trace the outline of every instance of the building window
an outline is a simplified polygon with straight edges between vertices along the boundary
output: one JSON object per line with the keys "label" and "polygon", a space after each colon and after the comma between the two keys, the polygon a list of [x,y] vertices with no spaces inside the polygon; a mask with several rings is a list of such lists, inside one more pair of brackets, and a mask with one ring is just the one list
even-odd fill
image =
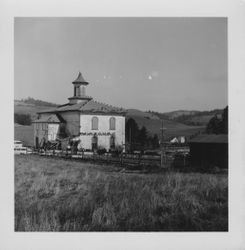
{"label": "building window", "polygon": [[116,125],[115,127],[116,123],[115,125],[116,121],[115,117],[111,117],[109,121],[109,124],[110,130],[115,130],[116,128],[115,129]]}
{"label": "building window", "polygon": [[92,138],[92,149],[93,151],[97,149],[98,147],[98,138],[96,133],[95,133]]}
{"label": "building window", "polygon": [[98,130],[98,117],[93,117],[92,120],[92,130]]}

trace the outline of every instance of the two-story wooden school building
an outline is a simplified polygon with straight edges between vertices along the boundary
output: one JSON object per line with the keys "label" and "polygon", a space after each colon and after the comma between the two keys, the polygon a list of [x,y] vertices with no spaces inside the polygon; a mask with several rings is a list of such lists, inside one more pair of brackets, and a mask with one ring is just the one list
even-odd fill
{"label": "two-story wooden school building", "polygon": [[69,102],[56,108],[38,112],[38,119],[34,121],[34,144],[37,148],[42,141],[53,141],[60,138],[63,133],[72,138],[74,137],[79,138],[79,148],[88,149],[95,149],[99,147],[105,148],[107,150],[120,146],[124,148],[125,144],[125,109],[115,107],[106,104],[97,102],[93,98],[86,95],[86,88],[89,83],[85,81],[80,71],[76,80],[72,82],[74,90],[74,93],[72,97],[68,98]]}

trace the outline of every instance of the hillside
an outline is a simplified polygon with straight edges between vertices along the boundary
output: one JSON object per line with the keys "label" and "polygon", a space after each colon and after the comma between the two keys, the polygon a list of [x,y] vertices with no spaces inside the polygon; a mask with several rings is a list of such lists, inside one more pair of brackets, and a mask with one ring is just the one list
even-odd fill
{"label": "hillside", "polygon": [[[189,136],[194,134],[199,131],[202,131],[211,116],[208,115],[204,116],[197,115],[201,112],[197,111],[177,111],[166,113],[149,112],[145,112],[135,109],[128,109],[126,114],[126,118],[133,118],[137,123],[140,127],[145,126],[149,133],[153,135],[156,134],[160,137],[161,133],[160,129],[162,125],[161,119],[163,119],[163,125],[166,129],[164,132],[164,138],[169,139],[176,136]],[[57,104],[46,102],[40,100],[36,100],[32,98],[29,98],[25,100],[14,100],[14,112],[18,114],[30,114],[32,120],[36,120],[36,112],[57,106]],[[22,140],[25,144],[29,145],[33,144],[33,126],[21,126],[17,124],[15,126],[15,139]],[[191,126],[177,120],[184,115],[189,115],[188,119],[192,119],[194,121],[198,121],[203,126]],[[201,119],[205,120],[205,122],[200,122]]]}
{"label": "hillside", "polygon": [[223,109],[213,109],[215,110],[205,111],[198,111],[190,110],[192,111],[185,110],[181,110],[170,112],[162,113],[151,111],[148,112],[151,114],[153,114],[157,116],[161,119],[164,119],[173,121],[187,125],[194,126],[206,126],[210,119],[215,115],[221,116]]}
{"label": "hillside", "polygon": [[176,136],[184,136],[188,137],[200,131],[204,130],[205,126],[192,126],[186,125],[182,123],[171,120],[165,119],[167,118],[161,120],[159,116],[155,114],[147,112],[145,112],[133,109],[129,109],[126,116],[128,118],[133,118],[137,123],[139,127],[145,126],[148,131],[153,135],[156,134],[160,137],[161,135],[162,120],[163,120],[163,127],[165,128],[164,133],[164,137],[165,139],[169,139]]}
{"label": "hillside", "polygon": [[14,124],[14,140],[19,140],[23,142],[23,145],[28,146],[34,146],[34,140],[33,135],[34,133],[33,128],[34,130],[33,125],[29,126],[25,126],[17,124]]}
{"label": "hillside", "polygon": [[30,114],[32,120],[35,120],[37,112],[50,108],[56,107],[58,105],[53,103],[45,102],[37,99],[35,103],[35,99],[29,98],[28,99],[22,100],[14,100],[14,113],[21,114]]}
{"label": "hillside", "polygon": [[193,116],[199,113],[200,113],[200,111],[188,110],[178,110],[176,111],[175,111],[163,113],[165,116],[172,120],[179,117],[184,115],[185,116]]}

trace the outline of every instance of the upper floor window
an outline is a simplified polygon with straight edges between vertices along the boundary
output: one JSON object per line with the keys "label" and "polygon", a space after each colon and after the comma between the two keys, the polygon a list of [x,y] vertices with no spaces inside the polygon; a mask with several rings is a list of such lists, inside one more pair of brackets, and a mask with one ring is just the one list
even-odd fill
{"label": "upper floor window", "polygon": [[98,117],[93,117],[92,120],[92,130],[98,130]]}
{"label": "upper floor window", "polygon": [[110,130],[115,130],[116,128],[116,123],[115,125],[116,121],[115,117],[111,117],[109,121],[109,124]]}

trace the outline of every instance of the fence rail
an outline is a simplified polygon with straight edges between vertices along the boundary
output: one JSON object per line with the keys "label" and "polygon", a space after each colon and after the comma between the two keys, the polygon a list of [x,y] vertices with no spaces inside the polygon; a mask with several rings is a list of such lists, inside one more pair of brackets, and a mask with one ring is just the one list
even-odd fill
{"label": "fence rail", "polygon": [[[106,153],[101,155],[90,152],[77,152],[77,154],[73,154],[69,151],[55,150],[45,150],[47,151],[41,150],[43,151],[33,151],[32,154],[37,154],[42,156],[55,157],[80,161],[89,161],[101,163],[112,164],[120,165],[126,167],[137,166],[160,167],[161,163],[161,155],[153,155],[135,154],[123,153],[119,155],[114,155],[110,153]],[[163,167],[170,167],[174,162],[180,165],[186,166],[187,162],[185,159],[176,161],[172,154],[166,154],[163,163]]]}

